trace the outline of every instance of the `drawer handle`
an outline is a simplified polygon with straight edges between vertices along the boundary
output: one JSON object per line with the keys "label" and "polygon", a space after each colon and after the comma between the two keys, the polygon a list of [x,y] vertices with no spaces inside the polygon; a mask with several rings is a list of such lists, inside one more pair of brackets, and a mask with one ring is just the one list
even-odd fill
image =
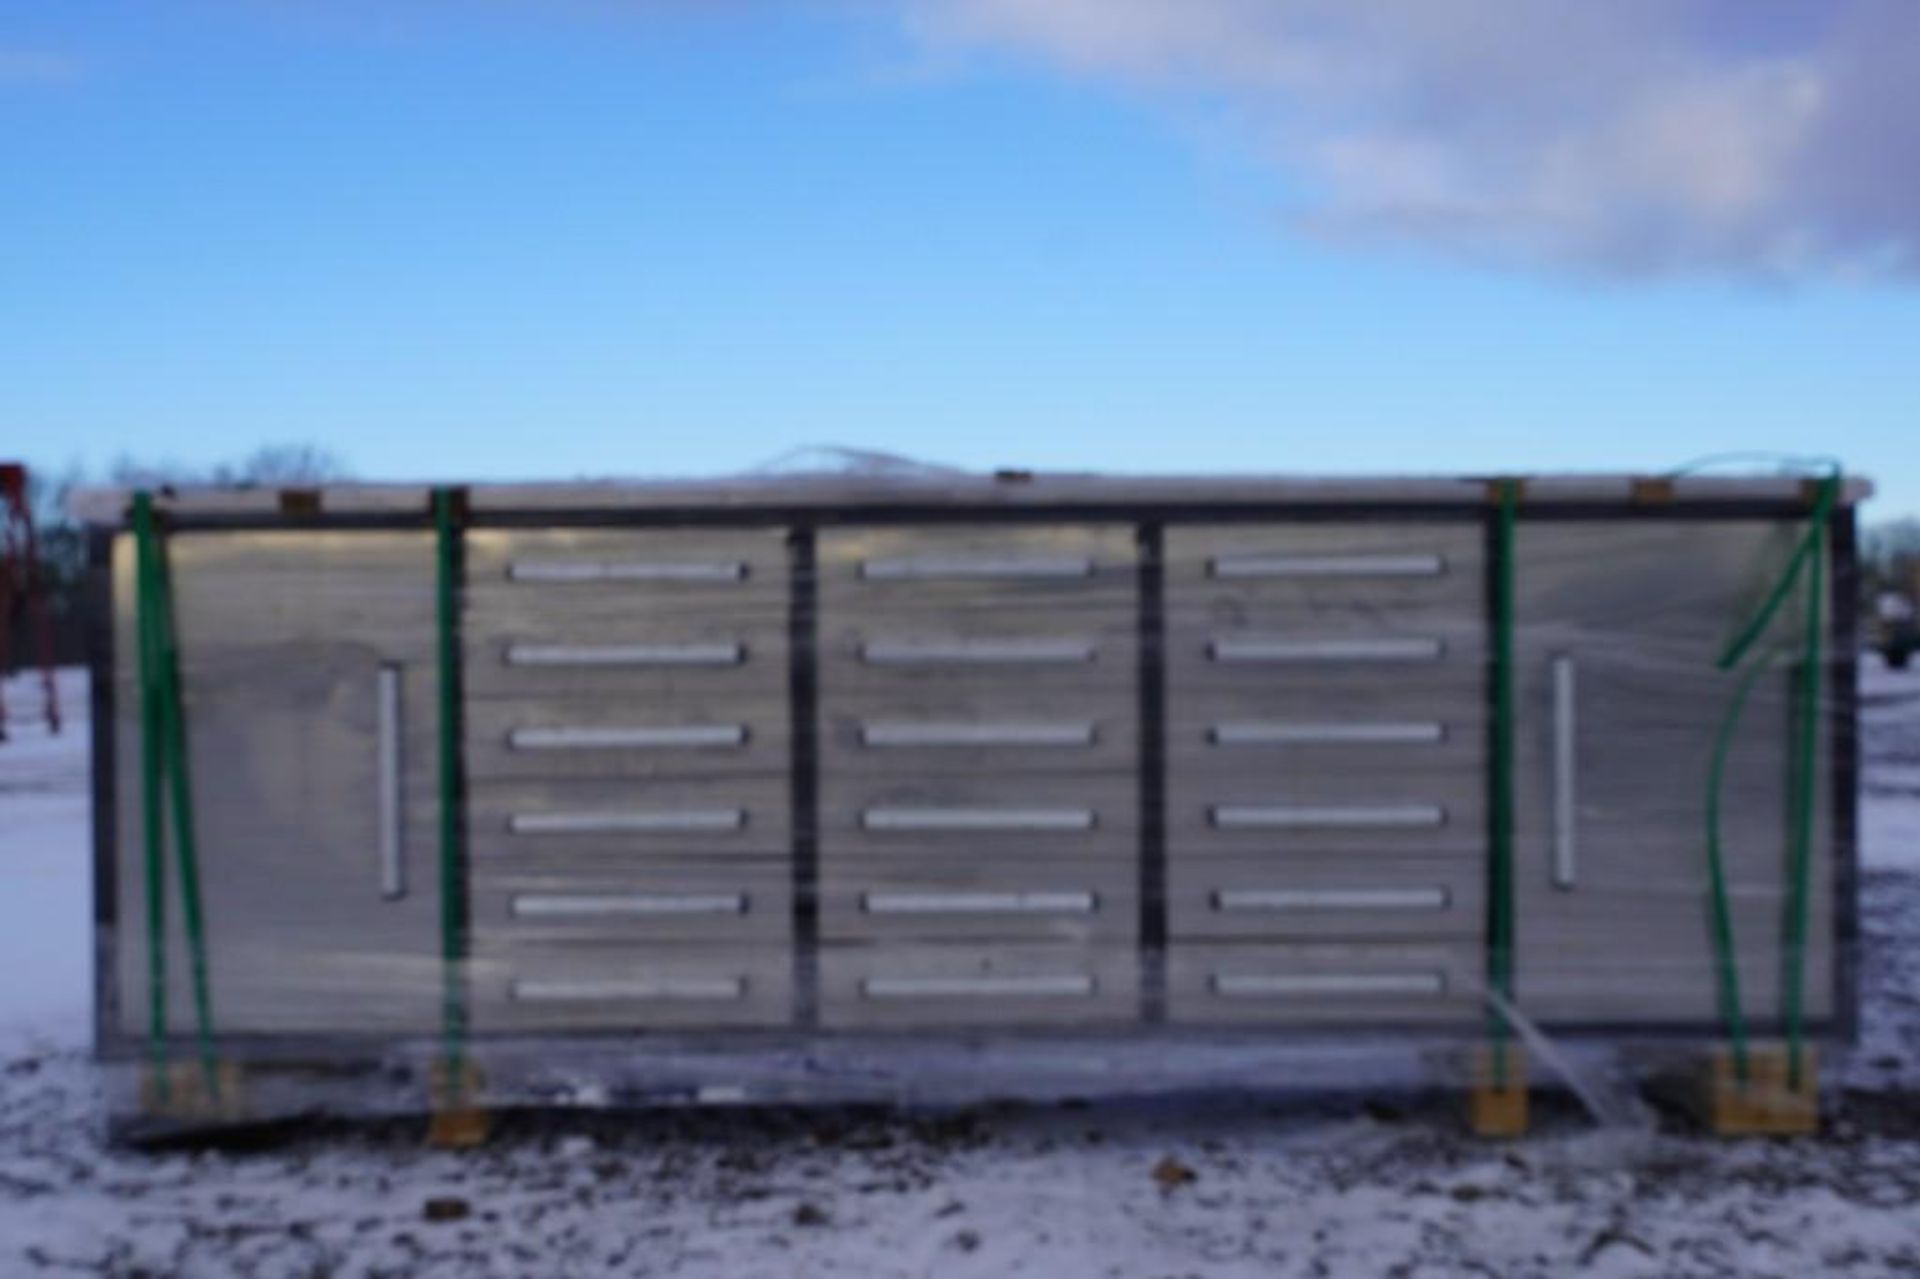
{"label": "drawer handle", "polygon": [[504,660],[510,666],[557,667],[685,667],[740,665],[745,659],[745,646],[738,643],[589,645],[516,644],[507,646]]}
{"label": "drawer handle", "polygon": [[1267,912],[1368,910],[1409,911],[1444,910],[1450,903],[1450,892],[1444,886],[1370,889],[1217,889],[1212,896],[1213,909],[1223,913],[1263,913]]}
{"label": "drawer handle", "polygon": [[511,814],[508,821],[509,830],[516,834],[671,833],[730,833],[744,828],[747,814],[742,808],[725,809],[676,810],[644,812],[571,811]]}
{"label": "drawer handle", "polygon": [[1097,988],[1094,978],[1083,974],[952,977],[930,976],[873,977],[861,982],[862,996],[875,1000],[939,998],[1084,998],[1092,996]]}
{"label": "drawer handle", "polygon": [[613,1002],[682,1002],[737,1001],[746,995],[746,983],[742,978],[722,978],[560,979],[516,979],[510,985],[510,997],[517,1002],[540,1003]]}
{"label": "drawer handle", "polygon": [[1067,665],[1093,662],[1097,646],[1090,642],[1067,639],[1038,639],[1034,640],[977,640],[873,641],[862,644],[859,651],[862,662],[870,665],[893,666],[941,665]]}
{"label": "drawer handle", "polygon": [[1441,639],[1432,637],[1297,640],[1251,639],[1213,639],[1208,646],[1209,659],[1221,663],[1409,662],[1439,660],[1445,653],[1445,644]]}
{"label": "drawer handle", "polygon": [[380,892],[383,899],[394,902],[407,896],[404,849],[404,753],[402,668],[390,662],[379,667],[376,690],[377,712],[378,794],[380,869]]}
{"label": "drawer handle", "polygon": [[1556,889],[1570,892],[1577,884],[1577,844],[1576,670],[1574,657],[1561,653],[1552,659],[1553,719],[1553,841],[1551,882]]}
{"label": "drawer handle", "polygon": [[861,563],[860,575],[864,580],[887,581],[912,580],[1068,579],[1091,577],[1094,571],[1094,561],[1086,557],[1054,556],[924,556],[866,560]]}
{"label": "drawer handle", "polygon": [[1216,579],[1353,577],[1358,578],[1398,578],[1439,576],[1446,570],[1446,560],[1438,554],[1361,555],[1323,555],[1231,556],[1214,558],[1209,563],[1209,574]]}
{"label": "drawer handle", "polygon": [[866,724],[861,729],[862,744],[868,747],[1087,747],[1095,742],[1094,724],[885,722]]}
{"label": "drawer handle", "polygon": [[958,892],[870,892],[862,895],[861,902],[863,911],[877,915],[1002,914],[1011,915],[1049,914],[1093,914],[1098,906],[1095,894],[1081,891],[1030,891],[1022,892],[962,891]]}
{"label": "drawer handle", "polygon": [[1443,723],[1428,721],[1415,722],[1335,723],[1238,721],[1216,724],[1209,731],[1209,742],[1219,746],[1420,744],[1439,744],[1445,740],[1446,731]]}
{"label": "drawer handle", "polygon": [[1213,993],[1224,998],[1309,998],[1333,996],[1440,996],[1447,990],[1445,975],[1437,972],[1367,973],[1214,974],[1210,980]]}
{"label": "drawer handle", "polygon": [[1076,808],[874,808],[863,811],[861,820],[863,829],[872,831],[923,832],[1076,832],[1094,829],[1096,822],[1094,810]]}
{"label": "drawer handle", "polygon": [[742,915],[748,912],[749,898],[744,893],[684,893],[680,894],[608,894],[604,895],[518,894],[511,899],[510,913],[515,918],[673,917]]}
{"label": "drawer handle", "polygon": [[619,561],[530,560],[512,562],[507,574],[511,581],[546,583],[577,583],[616,581],[662,583],[728,583],[742,581],[748,576],[748,565],[743,562],[675,562]]}
{"label": "drawer handle", "polygon": [[1446,823],[1446,810],[1439,805],[1410,804],[1405,805],[1339,806],[1275,805],[1221,805],[1209,809],[1211,826],[1223,830],[1294,829],[1415,829],[1440,827]]}
{"label": "drawer handle", "polygon": [[746,725],[640,726],[582,726],[516,727],[509,732],[508,744],[514,750],[667,749],[739,748],[745,744],[748,734]]}

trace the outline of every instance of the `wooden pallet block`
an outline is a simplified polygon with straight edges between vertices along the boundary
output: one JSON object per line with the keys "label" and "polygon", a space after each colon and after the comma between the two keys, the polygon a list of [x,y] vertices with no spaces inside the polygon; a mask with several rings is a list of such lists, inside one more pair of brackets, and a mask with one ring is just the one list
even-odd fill
{"label": "wooden pallet block", "polygon": [[486,1142],[490,1129],[490,1113],[477,1102],[482,1082],[480,1072],[470,1059],[455,1063],[442,1059],[431,1064],[428,1081],[429,1109],[428,1145],[437,1149],[453,1150],[474,1148]]}
{"label": "wooden pallet block", "polygon": [[232,1061],[214,1061],[211,1071],[200,1059],[184,1059],[148,1067],[141,1077],[141,1106],[147,1116],[195,1124],[234,1123],[246,1118],[244,1079],[239,1063]]}
{"label": "wooden pallet block", "polygon": [[1517,1138],[1525,1135],[1528,1127],[1528,1071],[1524,1048],[1516,1043],[1482,1045],[1475,1051],[1468,1111],[1469,1126],[1475,1136],[1496,1139]]}
{"label": "wooden pallet block", "polygon": [[1792,1078],[1792,1053],[1786,1044],[1752,1044],[1747,1051],[1747,1078],[1740,1080],[1734,1052],[1728,1044],[1717,1047],[1711,1059],[1702,1110],[1711,1131],[1720,1136],[1807,1136],[1819,1131],[1819,1100],[1816,1050],[1802,1046],[1798,1083]]}

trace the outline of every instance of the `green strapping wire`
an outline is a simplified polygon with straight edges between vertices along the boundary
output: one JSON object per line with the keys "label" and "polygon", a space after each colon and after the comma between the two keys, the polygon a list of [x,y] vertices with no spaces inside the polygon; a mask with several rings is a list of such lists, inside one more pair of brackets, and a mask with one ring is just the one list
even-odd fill
{"label": "green strapping wire", "polygon": [[141,741],[142,821],[147,929],[149,1048],[155,1088],[162,1103],[170,1099],[166,1073],[167,967],[164,855],[163,737],[160,728],[158,684],[155,675],[154,623],[158,602],[153,593],[150,567],[154,529],[151,495],[140,491],[133,500],[136,613]]}
{"label": "green strapping wire", "polygon": [[[1840,494],[1841,477],[1837,468],[1820,482],[1806,531],[1797,542],[1785,568],[1760,607],[1715,662],[1717,669],[1732,670],[1746,658],[1800,581],[1803,571],[1810,578],[1809,600],[1804,624],[1802,666],[1798,681],[1797,735],[1791,779],[1790,811],[1793,835],[1783,933],[1783,1015],[1790,1047],[1789,1085],[1799,1087],[1803,1045],[1804,952],[1814,810],[1812,790],[1817,763],[1817,730],[1822,658],[1825,527]],[[1770,663],[1763,657],[1742,677],[1716,734],[1709,771],[1706,813],[1711,922],[1719,981],[1719,1001],[1732,1043],[1736,1077],[1743,1086],[1748,1080],[1749,1059],[1721,837],[1721,797],[1725,767],[1735,733],[1755,683]]]}
{"label": "green strapping wire", "polygon": [[462,954],[461,919],[461,855],[458,804],[459,779],[457,609],[457,535],[451,491],[437,488],[432,496],[436,538],[436,585],[439,794],[439,872],[443,989],[443,1023],[446,1087],[449,1098],[457,1099],[463,1090],[464,1022],[460,968]]}
{"label": "green strapping wire", "polygon": [[169,1089],[165,1076],[166,995],[164,825],[161,810],[170,806],[173,818],[198,1046],[209,1097],[218,1100],[220,1093],[198,869],[194,813],[169,576],[149,493],[135,494],[136,586],[140,649],[142,733],[149,932],[150,1027],[157,1093],[165,1101]]}
{"label": "green strapping wire", "polygon": [[1490,1029],[1494,1047],[1492,1070],[1494,1087],[1506,1088],[1507,1065],[1505,1048],[1510,1032],[1506,1010],[1513,997],[1513,927],[1511,877],[1513,809],[1512,796],[1513,725],[1512,642],[1514,603],[1514,547],[1518,493],[1516,480],[1500,480],[1494,550],[1493,601],[1494,623],[1492,669],[1494,719],[1490,779],[1490,843],[1487,976],[1495,1001]]}

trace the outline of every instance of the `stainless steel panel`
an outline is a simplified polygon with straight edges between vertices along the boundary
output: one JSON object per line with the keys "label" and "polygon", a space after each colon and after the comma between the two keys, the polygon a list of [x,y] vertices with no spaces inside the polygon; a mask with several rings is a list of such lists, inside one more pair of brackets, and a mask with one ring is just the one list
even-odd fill
{"label": "stainless steel panel", "polygon": [[[1782,570],[1801,525],[1760,521],[1522,522],[1518,538],[1516,668],[1516,963],[1523,1010],[1546,1023],[1713,1019],[1714,961],[1709,931],[1705,796],[1714,740],[1739,676],[1715,668],[1717,654]],[[1736,926],[1746,1016],[1757,1022],[1778,1016],[1782,944],[1781,900],[1789,861],[1788,765],[1791,737],[1791,661],[1756,684],[1727,762],[1722,819],[1728,880],[1739,911],[1758,903]],[[1816,1018],[1831,1010],[1833,871],[1827,763],[1815,781],[1816,813],[1809,909],[1807,1011]],[[1555,773],[1569,747],[1577,764],[1570,827],[1556,840]],[[1577,661],[1577,714],[1567,719],[1564,686],[1555,684],[1556,659]],[[1569,888],[1564,871],[1567,833],[1578,843],[1577,874]],[[1797,642],[1796,602],[1777,623],[1783,642]]]}
{"label": "stainless steel panel", "polygon": [[[168,539],[191,764],[214,1028],[234,1033],[414,1032],[437,1025],[438,927],[433,589],[432,538],[423,532],[311,531],[175,533]],[[113,544],[116,679],[114,761],[118,777],[116,914],[125,923],[117,956],[121,1031],[146,1031],[143,856],[132,542],[122,535]],[[175,875],[168,871],[169,1026],[184,1034],[194,1023]]]}

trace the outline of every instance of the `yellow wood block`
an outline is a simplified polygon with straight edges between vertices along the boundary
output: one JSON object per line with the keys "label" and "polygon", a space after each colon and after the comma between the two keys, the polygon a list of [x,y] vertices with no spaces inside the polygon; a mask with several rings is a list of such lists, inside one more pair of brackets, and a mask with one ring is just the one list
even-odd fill
{"label": "yellow wood block", "polygon": [[142,1077],[141,1092],[143,1109],[150,1115],[195,1122],[235,1122],[244,1118],[246,1112],[242,1072],[237,1062],[216,1060],[210,1072],[203,1060],[172,1060],[157,1068],[149,1066]]}
{"label": "yellow wood block", "polygon": [[1525,1052],[1518,1044],[1492,1045],[1481,1045],[1475,1054],[1472,1087],[1469,1100],[1469,1124],[1474,1135],[1487,1138],[1514,1138],[1524,1136],[1528,1126],[1528,1078]]}
{"label": "yellow wood block", "polygon": [[465,1149],[484,1144],[490,1127],[490,1114],[475,1102],[481,1086],[481,1076],[472,1061],[461,1061],[456,1069],[446,1060],[432,1063],[428,1080],[430,1112],[428,1144],[438,1149]]}
{"label": "yellow wood block", "polygon": [[1731,1046],[1722,1045],[1714,1052],[1708,1084],[1707,1118],[1713,1132],[1719,1135],[1813,1135],[1820,1129],[1816,1050],[1802,1046],[1798,1080],[1793,1079],[1791,1050],[1784,1044],[1750,1044],[1747,1054],[1747,1075],[1742,1082]]}

